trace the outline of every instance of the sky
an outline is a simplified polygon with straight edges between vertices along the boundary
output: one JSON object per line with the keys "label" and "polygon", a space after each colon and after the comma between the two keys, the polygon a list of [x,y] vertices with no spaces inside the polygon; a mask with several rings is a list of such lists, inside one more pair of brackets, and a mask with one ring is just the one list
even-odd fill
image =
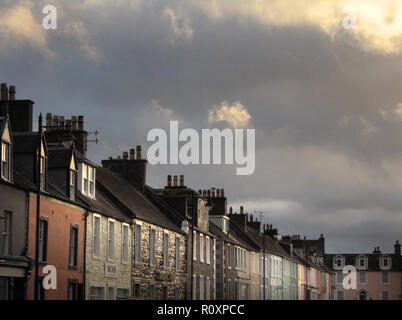
{"label": "sky", "polygon": [[[147,182],[154,187],[165,187],[167,174],[185,174],[185,185],[195,189],[224,188],[230,206],[236,211],[243,205],[245,211],[278,228],[280,234],[295,234],[317,239],[322,232],[326,240],[326,252],[371,252],[376,245],[386,252],[393,252],[394,241],[402,239],[402,3],[396,0],[307,0],[115,0],[24,1],[18,0],[0,0],[0,81],[16,86],[17,98],[35,100],[34,115],[50,113],[67,116],[84,115],[86,129],[90,132],[98,130],[100,143],[89,143],[88,157],[97,163],[111,156],[116,157],[140,144],[145,151],[153,142],[147,142],[147,133],[154,128],[169,129],[169,121],[177,119],[180,128],[255,129],[256,165],[254,175],[236,176],[236,165],[148,165]],[[53,5],[57,10],[57,30],[45,30],[42,25],[45,5]]]}

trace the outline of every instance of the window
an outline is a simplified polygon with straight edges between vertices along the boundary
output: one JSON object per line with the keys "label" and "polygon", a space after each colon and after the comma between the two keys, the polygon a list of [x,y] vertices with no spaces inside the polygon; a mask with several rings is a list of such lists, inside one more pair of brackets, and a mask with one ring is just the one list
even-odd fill
{"label": "window", "polygon": [[77,265],[78,245],[78,226],[71,226],[70,231],[70,249],[69,262],[69,266],[73,266],[76,267]]}
{"label": "window", "polygon": [[226,257],[227,257],[226,261],[227,259],[227,267],[230,268],[231,266],[231,247],[229,243],[227,246]]}
{"label": "window", "polygon": [[155,286],[154,284],[150,284],[149,287],[148,297],[151,299],[155,299]]}
{"label": "window", "polygon": [[150,231],[150,266],[153,267],[154,267],[156,263],[155,258],[155,248],[156,234],[156,230],[151,228]]}
{"label": "window", "polygon": [[363,285],[365,285],[367,280],[366,277],[367,279],[366,272],[364,271],[359,271],[359,283]]}
{"label": "window", "polygon": [[134,297],[139,298],[141,297],[141,282],[139,281],[135,281],[134,286]]}
{"label": "window", "polygon": [[200,244],[199,249],[200,247],[200,262],[204,263],[204,239],[203,234],[200,234],[199,242]]}
{"label": "window", "polygon": [[333,267],[335,270],[339,270],[343,269],[344,265],[344,257],[339,255],[338,255],[333,258]]}
{"label": "window", "polygon": [[210,239],[207,235],[206,240],[206,263],[209,264],[210,264]]}
{"label": "window", "polygon": [[105,288],[103,287],[92,286],[90,292],[90,300],[105,300]]}
{"label": "window", "polygon": [[391,259],[387,256],[382,256],[380,259],[380,268],[383,270],[390,270],[391,268]]}
{"label": "window", "polygon": [[47,256],[47,247],[48,227],[48,221],[42,218],[41,217],[39,224],[39,243],[38,258],[40,262],[46,262]]}
{"label": "window", "polygon": [[196,243],[197,243],[196,239],[197,235],[195,230],[193,233],[193,260],[197,260],[196,255],[197,251],[196,247]]}
{"label": "window", "polygon": [[362,270],[363,270],[367,269],[367,262],[368,262],[366,257],[362,255],[359,255],[356,259],[356,265],[357,269]]}
{"label": "window", "polygon": [[140,224],[136,224],[135,227],[135,263],[138,264],[140,263],[142,258],[141,255],[141,239],[142,227]]}
{"label": "window", "polygon": [[175,286],[175,300],[179,300],[180,298],[180,286]]}
{"label": "window", "polygon": [[163,250],[163,269],[166,270],[168,269],[169,265],[169,235],[168,233],[164,233]]}
{"label": "window", "polygon": [[343,273],[341,272],[337,272],[336,275],[336,284],[343,284]]}
{"label": "window", "polygon": [[255,267],[254,269],[255,263],[254,264],[255,255],[256,254],[252,253],[251,257],[250,261],[251,259],[251,266],[250,268],[252,273],[255,273]]}
{"label": "window", "polygon": [[100,257],[100,242],[101,244],[100,237],[100,233],[101,221],[99,216],[94,216],[93,221],[93,256],[96,257]]}
{"label": "window", "polygon": [[77,175],[75,171],[74,170],[70,170],[70,200],[75,201],[76,201],[76,185]]}
{"label": "window", "polygon": [[163,285],[162,292],[162,299],[164,300],[168,300],[168,287],[167,285]]}
{"label": "window", "polygon": [[186,212],[188,217],[192,217],[192,206],[193,208],[192,202],[192,198],[187,198],[186,201]]}
{"label": "window", "polygon": [[205,298],[206,300],[210,300],[210,278],[208,277],[206,277],[205,286],[206,290],[205,291]]}
{"label": "window", "polygon": [[11,213],[6,211],[5,210],[2,220],[0,220],[0,223],[2,223],[2,228],[0,228],[0,239],[2,243],[1,248],[0,246],[1,252],[1,253],[5,255],[9,255],[11,252],[10,253],[11,247],[11,238],[12,222]]}
{"label": "window", "polygon": [[41,191],[43,191],[45,190],[46,182],[46,158],[41,156],[40,159],[40,187]]}
{"label": "window", "polygon": [[126,224],[122,224],[122,263],[128,263],[129,257],[129,226]]}
{"label": "window", "polygon": [[83,163],[82,166],[82,193],[87,196],[94,197],[95,197],[95,177],[96,171],[95,173],[95,168],[87,164]]}
{"label": "window", "polygon": [[389,300],[389,292],[387,291],[382,291],[382,300]]}
{"label": "window", "polygon": [[110,260],[114,260],[115,258],[115,225],[114,221],[110,220],[108,222],[108,259]]}
{"label": "window", "polygon": [[175,266],[176,272],[179,272],[180,270],[180,238],[178,237],[176,237],[176,248],[175,246],[176,251],[175,258]]}
{"label": "window", "polygon": [[192,277],[192,299],[195,300],[196,300],[197,284],[196,279],[196,275],[193,274]]}
{"label": "window", "polygon": [[227,288],[226,299],[231,300],[231,281],[229,278],[227,281]]}
{"label": "window", "polygon": [[68,279],[68,300],[78,300],[78,288],[77,279]]}
{"label": "window", "polygon": [[389,278],[389,273],[387,271],[383,271],[381,277],[382,284],[388,284]]}
{"label": "window", "polygon": [[204,286],[205,284],[203,275],[201,275],[199,276],[200,284],[200,300],[204,300]]}
{"label": "window", "polygon": [[1,146],[2,146],[1,161],[1,177],[7,180],[10,180],[10,155],[11,157],[10,149],[10,145],[2,141]]}
{"label": "window", "polygon": [[342,291],[337,291],[337,300],[344,300],[344,292]]}
{"label": "window", "polygon": [[125,288],[118,288],[117,291],[117,299],[122,299],[120,300],[127,299],[129,296],[129,289]]}

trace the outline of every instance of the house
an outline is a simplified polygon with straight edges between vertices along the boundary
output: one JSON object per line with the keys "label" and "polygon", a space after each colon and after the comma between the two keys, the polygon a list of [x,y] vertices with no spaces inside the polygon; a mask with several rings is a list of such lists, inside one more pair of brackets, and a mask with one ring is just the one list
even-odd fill
{"label": "house", "polygon": [[[325,254],[325,263],[332,269],[335,274],[332,284],[334,288],[333,295],[334,300],[402,300],[401,279],[402,270],[401,247],[399,241],[396,241],[394,248],[394,253],[382,253],[379,247],[375,247],[372,253],[338,254]],[[343,286],[343,280],[345,275],[342,270],[347,266],[355,267],[356,273],[356,289],[348,289]]]}
{"label": "house", "polygon": [[186,279],[188,284],[186,294],[187,299],[200,300],[211,300],[216,299],[216,238],[210,231],[209,211],[213,205],[208,201],[207,195],[202,194],[184,185],[184,176],[180,175],[180,182],[177,175],[173,177],[169,175],[167,181],[167,185],[162,189],[154,189],[154,192],[169,206],[179,213],[183,220],[183,228],[188,229],[187,242],[187,273],[190,278]]}
{"label": "house", "polygon": [[99,187],[112,201],[114,205],[132,214],[131,224],[132,228],[133,255],[131,261],[132,266],[131,271],[132,292],[131,296],[135,299],[174,299],[178,300],[185,299],[188,291],[187,258],[187,229],[182,227],[182,220],[172,218],[166,211],[175,211],[171,208],[162,210],[149,199],[156,201],[163,202],[146,183],[146,160],[141,157],[141,147],[137,146],[135,150],[131,148],[129,157],[128,152],[124,152],[122,157],[115,159],[111,158],[102,161],[103,168],[97,168],[97,183]]}

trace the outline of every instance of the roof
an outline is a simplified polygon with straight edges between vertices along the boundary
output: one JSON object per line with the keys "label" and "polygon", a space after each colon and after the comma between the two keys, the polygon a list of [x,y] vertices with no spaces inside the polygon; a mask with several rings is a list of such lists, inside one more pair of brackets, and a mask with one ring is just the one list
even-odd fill
{"label": "roof", "polygon": [[367,254],[363,253],[357,253],[353,254],[325,254],[325,262],[332,270],[333,263],[332,258],[338,255],[344,256],[345,260],[345,265],[351,265],[356,266],[356,257],[362,255],[368,258],[368,267],[367,271],[386,271],[381,269],[380,268],[380,257],[387,256],[392,259],[391,268],[389,271],[402,271],[402,257],[398,255],[385,253],[371,253]]}
{"label": "roof", "polygon": [[39,143],[38,138],[39,137],[38,132],[13,132],[13,151],[19,153],[31,153],[36,152]]}
{"label": "roof", "polygon": [[119,202],[133,213],[137,219],[180,233],[184,234],[185,233],[163,213],[148,199],[126,180],[120,175],[105,168],[98,167],[96,177],[97,183],[101,184],[104,188],[114,199],[114,201]]}
{"label": "roof", "polygon": [[48,168],[52,169],[53,168],[69,168],[72,155],[72,150],[63,148],[64,149],[59,149],[49,148],[48,151]]}

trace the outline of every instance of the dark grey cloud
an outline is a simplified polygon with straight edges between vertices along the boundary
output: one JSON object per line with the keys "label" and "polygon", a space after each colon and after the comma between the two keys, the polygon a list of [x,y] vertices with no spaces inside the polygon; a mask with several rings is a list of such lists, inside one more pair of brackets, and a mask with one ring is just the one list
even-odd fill
{"label": "dark grey cloud", "polygon": [[[321,232],[327,236],[327,248],[331,251],[369,250],[377,245],[390,249],[395,239],[401,239],[402,215],[402,188],[401,151],[402,121],[398,118],[397,107],[402,100],[401,54],[386,55],[378,52],[368,52],[339,36],[331,39],[317,28],[309,26],[269,26],[249,17],[245,25],[234,18],[212,22],[206,15],[192,8],[180,9],[175,1],[134,1],[134,7],[97,5],[83,7],[75,0],[70,5],[60,4],[59,30],[47,32],[47,47],[58,55],[54,58],[46,57],[42,51],[24,42],[20,45],[0,49],[1,79],[17,86],[17,97],[33,99],[36,103],[35,116],[39,111],[65,115],[84,114],[88,131],[100,130],[100,145],[90,144],[89,156],[97,162],[139,144],[146,145],[147,130],[157,127],[168,128],[168,119],[153,108],[151,100],[156,98],[163,107],[172,110],[171,119],[178,119],[180,128],[191,127],[198,129],[208,126],[207,113],[210,107],[225,101],[240,101],[252,115],[251,126],[256,129],[257,160],[255,174],[251,176],[235,176],[235,166],[149,166],[149,184],[158,187],[164,185],[166,174],[185,174],[187,184],[196,188],[224,187],[230,203],[236,206],[246,202],[249,212],[264,211],[264,222],[276,224],[282,233],[295,233],[318,237]],[[192,36],[175,35],[165,10],[168,6],[177,14],[178,26],[186,25],[193,30]],[[37,21],[41,21],[41,1],[29,7]],[[15,6],[15,2],[7,1],[4,8]]]}

